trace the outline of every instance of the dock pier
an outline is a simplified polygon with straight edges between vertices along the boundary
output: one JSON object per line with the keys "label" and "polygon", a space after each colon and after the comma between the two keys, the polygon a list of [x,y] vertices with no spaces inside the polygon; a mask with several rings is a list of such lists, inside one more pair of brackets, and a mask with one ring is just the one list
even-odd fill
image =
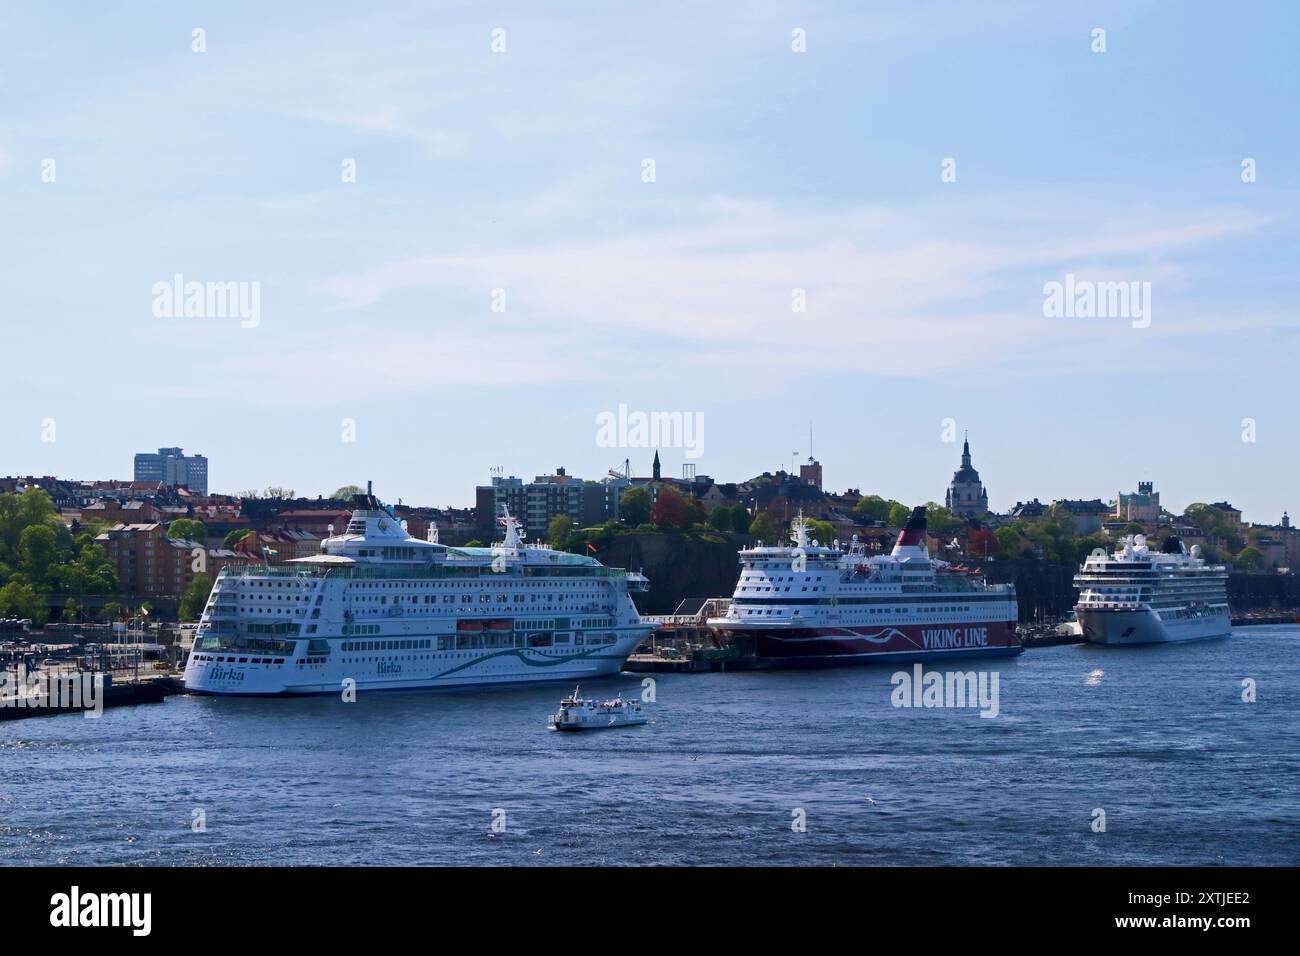
{"label": "dock pier", "polygon": [[[168,696],[178,692],[178,683],[174,677],[165,676],[113,679],[111,674],[106,674],[102,694],[102,709],[150,703],[160,703]],[[0,721],[24,718],[86,712],[87,708],[66,703],[51,706],[45,700],[33,701],[27,696],[8,695],[0,700]],[[66,674],[69,680],[80,680],[81,674]]]}
{"label": "dock pier", "polygon": [[730,598],[696,598],[683,600],[673,614],[642,617],[656,625],[655,631],[627,660],[623,670],[638,673],[696,673],[759,669],[763,665],[755,657],[742,654],[738,648],[725,643],[707,624],[708,618],[723,616],[730,604]]}

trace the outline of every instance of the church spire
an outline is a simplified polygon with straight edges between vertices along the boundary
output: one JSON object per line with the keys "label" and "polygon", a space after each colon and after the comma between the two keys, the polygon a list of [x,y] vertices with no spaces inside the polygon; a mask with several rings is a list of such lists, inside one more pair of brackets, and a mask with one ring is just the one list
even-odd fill
{"label": "church spire", "polygon": [[977,516],[988,513],[988,499],[987,490],[982,484],[979,473],[973,466],[969,444],[969,436],[968,431],[964,437],[960,468],[955,472],[945,498],[947,508],[960,517]]}
{"label": "church spire", "polygon": [[653,462],[653,479],[657,481],[661,479],[661,465],[658,451],[656,450]]}

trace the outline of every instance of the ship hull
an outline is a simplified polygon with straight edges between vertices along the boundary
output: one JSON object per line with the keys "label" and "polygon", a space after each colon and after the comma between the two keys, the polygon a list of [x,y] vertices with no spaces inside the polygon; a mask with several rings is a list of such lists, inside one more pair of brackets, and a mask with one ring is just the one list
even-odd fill
{"label": "ship hull", "polygon": [[391,655],[376,660],[366,657],[354,662],[329,659],[319,664],[302,664],[290,658],[277,665],[240,661],[232,655],[201,655],[209,660],[201,660],[192,654],[183,679],[187,693],[229,696],[283,696],[341,694],[350,689],[363,693],[381,690],[407,690],[481,688],[549,682],[576,682],[619,673],[627,657],[652,629],[645,627],[622,633],[615,643],[582,651],[521,648],[476,653],[449,651]]}
{"label": "ship hull", "polygon": [[736,643],[742,655],[751,655],[767,667],[819,667],[897,664],[943,659],[993,658],[1018,655],[1024,649],[1010,621],[958,625],[904,624],[881,627],[821,627],[795,628],[715,627],[718,631]]}
{"label": "ship hull", "polygon": [[1148,610],[1075,610],[1083,634],[1089,643],[1117,646],[1188,642],[1226,637],[1232,632],[1230,618],[1227,610],[1178,620],[1163,621],[1155,612]]}
{"label": "ship hull", "polygon": [[617,720],[613,722],[606,721],[598,723],[553,723],[552,725],[555,730],[562,732],[573,732],[624,728],[645,725],[649,720],[643,717],[638,719]]}

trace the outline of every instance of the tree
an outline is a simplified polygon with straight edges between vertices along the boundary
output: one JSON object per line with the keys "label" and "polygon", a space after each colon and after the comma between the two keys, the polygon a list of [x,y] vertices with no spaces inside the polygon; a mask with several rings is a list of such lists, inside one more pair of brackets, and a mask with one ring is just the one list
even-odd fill
{"label": "tree", "polygon": [[910,516],[910,509],[900,503],[895,503],[890,506],[887,521],[887,526],[895,528],[902,528],[907,522]]}
{"label": "tree", "polygon": [[50,566],[55,560],[58,541],[55,532],[47,523],[28,525],[20,534],[18,550],[21,568],[29,575],[32,581],[38,582],[44,579]]}
{"label": "tree", "polygon": [[45,602],[32,586],[12,581],[0,589],[0,616],[32,619],[33,624],[40,626],[45,623],[47,612]]}
{"label": "tree", "polygon": [[102,546],[92,542],[84,542],[75,560],[52,566],[47,573],[46,581],[52,589],[60,592],[80,595],[117,593],[120,589],[115,566],[108,558]]}
{"label": "tree", "polygon": [[898,502],[891,500],[887,500],[878,495],[869,495],[861,498],[855,506],[854,511],[873,521],[888,522],[891,510]]}
{"label": "tree", "polygon": [[183,621],[191,621],[200,617],[209,597],[213,584],[213,579],[205,573],[194,574],[182,595],[178,611],[178,620]]}
{"label": "tree", "polygon": [[964,524],[963,520],[955,515],[947,508],[934,502],[927,502],[926,507],[926,514],[927,530],[938,535],[952,535]]}
{"label": "tree", "polygon": [[1104,552],[1110,552],[1114,542],[1108,536],[1100,534],[1093,534],[1075,538],[1073,542],[1073,556],[1070,564],[1082,565],[1086,558],[1091,555],[1094,550],[1100,550]]}
{"label": "tree", "polygon": [[1015,527],[1005,526],[997,529],[994,533],[998,547],[996,552],[1009,558],[1019,557],[1024,548],[1024,542],[1020,533]]}
{"label": "tree", "polygon": [[1264,569],[1266,563],[1263,553],[1253,546],[1247,546],[1236,555],[1234,562],[1239,569],[1250,571],[1259,571]]}
{"label": "tree", "polygon": [[0,561],[12,565],[17,563],[20,534],[28,527],[40,524],[61,524],[51,498],[44,490],[36,487],[29,487],[21,494],[0,494]]}
{"label": "tree", "polygon": [[194,541],[201,544],[205,544],[207,540],[207,529],[203,522],[195,519],[183,518],[172,521],[168,528],[168,536],[174,539],[181,539]]}
{"label": "tree", "polygon": [[287,500],[295,498],[295,493],[293,489],[277,486],[268,486],[263,493],[264,497],[270,499]]}
{"label": "tree", "polygon": [[703,525],[707,523],[708,516],[705,510],[704,503],[697,497],[691,496],[687,498],[687,505],[688,513],[687,515],[688,523],[692,525]]}
{"label": "tree", "polygon": [[78,611],[76,603],[73,598],[69,597],[65,602],[62,614],[62,620],[66,623],[73,624],[77,623],[78,617]]}
{"label": "tree", "polygon": [[620,518],[624,523],[634,527],[645,523],[649,520],[651,511],[651,500],[648,491],[643,487],[633,487],[624,491],[619,500],[619,508]]}
{"label": "tree", "polygon": [[660,487],[650,515],[650,522],[657,527],[663,529],[678,529],[686,527],[690,520],[690,511],[687,501],[676,489],[669,485],[664,485]]}
{"label": "tree", "polygon": [[773,544],[777,543],[779,532],[775,524],[767,512],[761,510],[750,524],[748,529],[750,535],[768,544]]}
{"label": "tree", "polygon": [[709,516],[709,524],[716,530],[722,532],[727,532],[732,530],[732,510],[726,506],[720,504],[714,506],[711,510]]}
{"label": "tree", "polygon": [[222,547],[227,550],[234,549],[239,543],[245,537],[252,533],[251,529],[236,529],[228,533],[223,540]]}
{"label": "tree", "polygon": [[998,537],[992,532],[983,527],[972,532],[969,538],[969,552],[973,555],[983,557],[997,556],[1000,551],[1000,543]]}
{"label": "tree", "polygon": [[350,484],[341,487],[335,491],[330,496],[330,500],[343,501],[350,501],[353,495],[365,493],[360,486],[354,484]]}
{"label": "tree", "polygon": [[567,515],[561,514],[553,517],[549,523],[547,540],[551,547],[560,550],[565,550],[569,545],[572,535],[574,525],[572,519]]}
{"label": "tree", "polygon": [[751,517],[748,508],[743,504],[737,502],[732,508],[731,526],[734,532],[741,534],[747,534],[751,521]]}
{"label": "tree", "polygon": [[1234,551],[1241,547],[1242,541],[1239,527],[1227,513],[1209,504],[1198,502],[1187,506],[1183,516],[1185,520],[1202,530],[1208,537],[1221,539],[1229,549]]}
{"label": "tree", "polygon": [[1071,522],[1058,521],[1050,517],[1045,517],[1026,526],[1025,533],[1029,539],[1041,552],[1044,559],[1048,561],[1070,564],[1075,564],[1075,548]]}
{"label": "tree", "polygon": [[807,521],[810,540],[815,540],[820,546],[830,547],[835,539],[835,533],[833,525],[828,521],[814,519]]}

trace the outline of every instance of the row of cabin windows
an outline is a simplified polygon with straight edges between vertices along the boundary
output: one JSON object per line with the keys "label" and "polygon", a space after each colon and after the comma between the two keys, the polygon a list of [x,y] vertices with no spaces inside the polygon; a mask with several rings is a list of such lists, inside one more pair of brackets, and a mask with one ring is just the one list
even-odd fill
{"label": "row of cabin windows", "polygon": [[345,652],[399,650],[432,649],[433,643],[431,639],[410,639],[408,640],[357,641],[345,641],[341,649]]}

